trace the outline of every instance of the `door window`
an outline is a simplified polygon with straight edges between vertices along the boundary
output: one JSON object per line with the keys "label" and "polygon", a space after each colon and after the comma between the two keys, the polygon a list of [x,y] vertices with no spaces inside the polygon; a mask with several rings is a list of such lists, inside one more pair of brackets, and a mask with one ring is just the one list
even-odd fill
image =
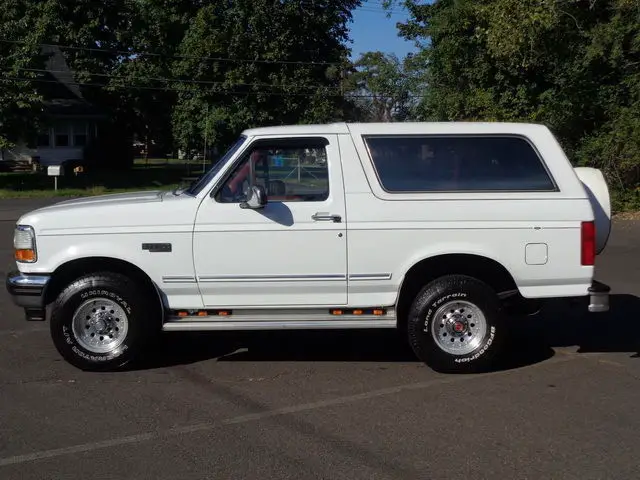
{"label": "door window", "polygon": [[264,141],[257,142],[241,160],[216,195],[216,200],[221,203],[238,203],[244,201],[251,186],[258,185],[265,189],[269,202],[315,202],[327,200],[329,193],[328,165],[325,139],[316,138],[264,143]]}

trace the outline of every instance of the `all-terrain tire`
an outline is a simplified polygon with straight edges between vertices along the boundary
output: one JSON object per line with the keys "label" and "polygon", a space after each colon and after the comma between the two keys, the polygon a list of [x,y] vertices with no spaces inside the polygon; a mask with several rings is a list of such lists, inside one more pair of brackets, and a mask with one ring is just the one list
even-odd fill
{"label": "all-terrain tire", "polygon": [[110,272],[100,272],[79,277],[63,290],[53,304],[50,323],[50,331],[53,342],[56,348],[66,361],[82,370],[93,371],[117,370],[135,359],[160,328],[160,321],[154,317],[156,299],[150,298],[146,290],[124,275]]}
{"label": "all-terrain tire", "polygon": [[439,372],[456,373],[469,373],[488,370],[499,356],[506,335],[506,331],[498,297],[492,288],[480,280],[465,275],[447,275],[430,282],[417,295],[409,311],[407,322],[407,333],[410,345],[417,357],[431,368]]}

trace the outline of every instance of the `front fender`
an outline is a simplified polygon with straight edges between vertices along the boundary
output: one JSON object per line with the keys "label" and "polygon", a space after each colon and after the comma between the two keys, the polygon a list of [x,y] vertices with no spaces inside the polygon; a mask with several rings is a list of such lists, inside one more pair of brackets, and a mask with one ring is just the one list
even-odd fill
{"label": "front fender", "polygon": [[38,261],[34,264],[18,264],[20,272],[39,273],[52,273],[61,266],[71,261],[95,257],[102,257],[125,261],[145,271],[144,265],[140,263],[141,255],[135,255],[133,250],[125,244],[109,241],[109,236],[81,236],[82,240],[62,236],[58,237],[38,237]]}

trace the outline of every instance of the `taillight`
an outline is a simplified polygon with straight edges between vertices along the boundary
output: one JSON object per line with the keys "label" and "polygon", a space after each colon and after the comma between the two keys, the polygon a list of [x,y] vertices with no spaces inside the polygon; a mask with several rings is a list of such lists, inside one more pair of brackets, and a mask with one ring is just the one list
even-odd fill
{"label": "taillight", "polygon": [[585,266],[592,266],[595,264],[596,250],[595,222],[591,221],[589,222],[581,222],[581,264]]}

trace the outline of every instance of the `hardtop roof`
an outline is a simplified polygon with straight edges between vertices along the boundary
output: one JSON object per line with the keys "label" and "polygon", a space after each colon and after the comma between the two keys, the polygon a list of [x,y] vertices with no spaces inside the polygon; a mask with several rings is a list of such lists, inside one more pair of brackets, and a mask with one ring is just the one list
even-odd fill
{"label": "hardtop roof", "polygon": [[386,134],[447,134],[525,134],[533,131],[548,130],[546,126],[539,124],[519,122],[394,122],[388,123],[384,122],[358,123],[341,122],[322,124],[270,126],[247,129],[242,132],[245,136],[279,135],[307,135],[330,134],[371,134],[375,135]]}

